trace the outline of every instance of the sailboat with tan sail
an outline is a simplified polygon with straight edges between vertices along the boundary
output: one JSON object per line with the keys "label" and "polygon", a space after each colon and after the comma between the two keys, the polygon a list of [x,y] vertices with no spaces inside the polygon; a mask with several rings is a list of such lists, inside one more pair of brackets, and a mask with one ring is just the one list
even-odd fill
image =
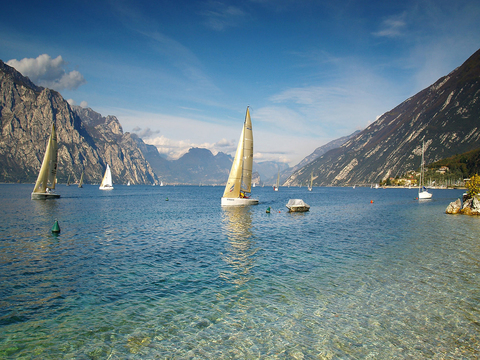
{"label": "sailboat with tan sail", "polygon": [[249,197],[251,190],[253,159],[253,134],[249,108],[247,107],[245,120],[237,148],[223,196],[221,199],[221,206],[231,206],[254,205],[258,204],[258,200]]}
{"label": "sailboat with tan sail", "polygon": [[56,184],[57,160],[57,149],[58,149],[55,125],[52,123],[52,128],[39,174],[32,193],[31,194],[31,200],[43,200],[47,199],[60,198],[60,195],[53,192],[55,188]]}

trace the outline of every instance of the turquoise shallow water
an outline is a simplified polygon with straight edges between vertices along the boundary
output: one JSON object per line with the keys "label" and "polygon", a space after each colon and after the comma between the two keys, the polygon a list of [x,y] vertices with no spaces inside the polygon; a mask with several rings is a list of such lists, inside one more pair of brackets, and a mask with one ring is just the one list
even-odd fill
{"label": "turquoise shallow water", "polygon": [[[9,359],[258,359],[421,359],[475,359],[480,353],[480,217],[445,215],[445,207],[463,193],[458,190],[433,190],[434,200],[420,202],[414,200],[417,191],[408,189],[332,188],[281,188],[278,193],[269,188],[254,188],[261,205],[244,208],[221,209],[219,201],[224,187],[166,186],[117,186],[110,193],[88,185],[83,188],[59,186],[60,200],[30,201],[31,185],[2,185],[0,189],[0,358]],[[289,198],[301,198],[311,206],[310,213],[287,214],[285,206]],[[51,229],[55,220],[59,221],[62,233],[53,236]]]}

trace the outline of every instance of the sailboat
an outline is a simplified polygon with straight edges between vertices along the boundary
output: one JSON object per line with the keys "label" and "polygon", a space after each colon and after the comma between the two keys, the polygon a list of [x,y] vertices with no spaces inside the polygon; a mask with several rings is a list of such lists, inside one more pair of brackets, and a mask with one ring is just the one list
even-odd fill
{"label": "sailboat", "polygon": [[69,174],[67,182],[67,186],[70,186],[70,176]]}
{"label": "sailboat", "polygon": [[424,176],[424,142],[422,142],[422,151],[421,168],[419,184],[418,197],[419,200],[424,199],[431,199],[433,194],[429,193],[427,189],[423,186]]}
{"label": "sailboat", "polygon": [[259,200],[250,198],[247,194],[251,193],[251,185],[253,161],[253,134],[249,108],[247,107],[245,120],[237,148],[223,196],[221,199],[221,205],[226,206],[257,205]]}
{"label": "sailboat", "polygon": [[278,172],[276,184],[273,188],[274,188],[274,191],[278,191],[279,187],[280,176],[279,175],[279,170]]}
{"label": "sailboat", "polygon": [[83,188],[83,181],[84,173],[82,170],[82,172],[78,186],[79,188]]}
{"label": "sailboat", "polygon": [[52,130],[47,145],[46,150],[39,174],[31,196],[31,200],[42,200],[61,197],[51,191],[55,189],[56,182],[57,160],[57,151],[58,149],[55,125],[52,124]]}
{"label": "sailboat", "polygon": [[311,172],[310,183],[308,187],[308,191],[312,191],[313,185],[313,171]]}
{"label": "sailboat", "polygon": [[103,178],[99,188],[101,190],[113,190],[112,177],[110,168],[108,164],[107,165],[106,170]]}

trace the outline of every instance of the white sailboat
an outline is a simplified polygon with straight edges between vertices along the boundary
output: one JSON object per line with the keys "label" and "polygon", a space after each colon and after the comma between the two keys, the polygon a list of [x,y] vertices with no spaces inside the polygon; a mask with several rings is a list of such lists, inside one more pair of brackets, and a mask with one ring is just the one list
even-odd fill
{"label": "white sailboat", "polygon": [[274,191],[278,191],[279,189],[279,180],[280,182],[279,170],[278,173],[277,178],[276,185],[274,185]]}
{"label": "white sailboat", "polygon": [[237,148],[223,196],[221,199],[221,206],[231,206],[254,205],[258,204],[258,199],[251,199],[247,194],[251,193],[251,184],[253,161],[253,134],[249,108],[247,107],[246,115],[242,131]]}
{"label": "white sailboat", "polygon": [[422,142],[422,151],[421,168],[419,184],[418,197],[419,200],[424,199],[431,199],[433,195],[434,194],[429,193],[427,189],[423,186],[424,176],[424,142]]}
{"label": "white sailboat", "polygon": [[99,188],[101,190],[113,190],[113,186],[112,179],[111,171],[109,165],[107,164],[106,170],[103,178]]}
{"label": "white sailboat", "polygon": [[57,151],[58,149],[55,125],[52,125],[52,130],[47,145],[46,150],[39,174],[31,196],[31,200],[42,200],[61,197],[60,195],[52,192],[55,188],[56,182],[57,160]]}
{"label": "white sailboat", "polygon": [[313,171],[311,172],[310,183],[308,187],[308,191],[312,191],[313,185]]}

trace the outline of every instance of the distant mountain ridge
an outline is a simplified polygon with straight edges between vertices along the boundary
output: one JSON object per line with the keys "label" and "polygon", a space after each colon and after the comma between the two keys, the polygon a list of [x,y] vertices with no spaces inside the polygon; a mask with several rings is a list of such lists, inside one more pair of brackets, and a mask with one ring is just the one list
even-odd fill
{"label": "distant mountain ridge", "polygon": [[37,86],[13,68],[0,61],[0,122],[2,133],[0,139],[0,181],[9,182],[34,182],[40,168],[52,123],[56,125],[59,150],[57,176],[58,182],[66,182],[68,177],[73,181],[78,181],[83,170],[85,183],[100,183],[107,163],[111,165],[114,184],[130,180],[134,183],[150,183],[157,178],[153,171],[129,133],[124,134],[120,124],[115,116],[102,117],[90,109],[72,108],[58,92]]}
{"label": "distant mountain ridge", "polygon": [[364,130],[344,143],[341,147],[329,151],[312,162],[293,173],[286,181],[286,185],[304,184],[313,170],[315,180],[314,184],[318,186],[334,186],[375,183],[388,178],[403,175],[406,171],[418,169],[420,165],[422,142],[425,141],[425,162],[429,163],[477,148],[480,140],[480,49],[462,65],[427,88],[421,91],[382,116]]}

